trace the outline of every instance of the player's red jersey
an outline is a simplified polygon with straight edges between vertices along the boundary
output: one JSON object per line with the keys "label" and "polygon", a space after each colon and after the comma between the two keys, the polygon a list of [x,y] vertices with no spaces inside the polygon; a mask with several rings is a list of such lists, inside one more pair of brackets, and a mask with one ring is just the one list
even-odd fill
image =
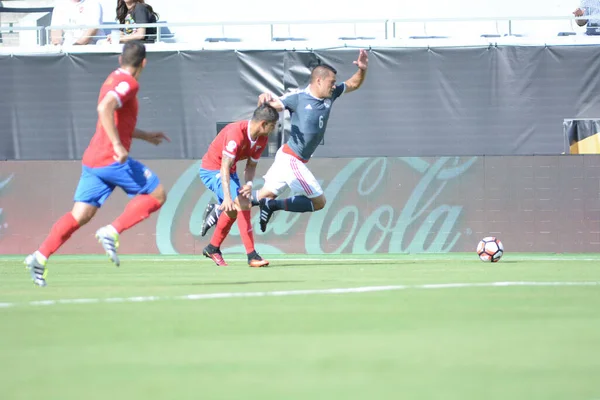
{"label": "player's red jersey", "polygon": [[210,145],[202,160],[202,168],[209,170],[220,170],[223,156],[229,157],[235,160],[230,172],[232,173],[236,172],[236,162],[250,158],[257,163],[268,142],[268,136],[261,136],[252,144],[248,131],[249,121],[240,121],[229,124],[223,128]]}
{"label": "player's red jersey", "polygon": [[[139,89],[139,85],[136,79],[128,72],[122,69],[118,69],[109,75],[103,84],[100,91],[98,102],[99,104],[105,96],[110,95],[115,96],[119,103],[119,107],[115,113],[115,122],[121,142],[128,152],[130,149],[134,130],[137,122],[138,108],[137,93]],[[85,166],[92,167],[101,167],[109,165],[115,162],[113,146],[102,125],[98,118],[96,131],[83,155],[82,161]]]}

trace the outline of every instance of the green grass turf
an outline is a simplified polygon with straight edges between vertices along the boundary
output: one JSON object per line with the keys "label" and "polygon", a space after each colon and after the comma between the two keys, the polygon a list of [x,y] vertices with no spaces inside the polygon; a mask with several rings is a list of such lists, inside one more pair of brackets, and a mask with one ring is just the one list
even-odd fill
{"label": "green grass turf", "polygon": [[[316,256],[272,256],[270,268],[249,269],[240,257],[227,257],[231,267],[219,268],[201,256],[123,256],[121,268],[113,267],[104,256],[54,256],[49,264],[48,288],[34,288],[19,256],[0,256],[0,302],[11,306],[0,309],[0,399],[446,399],[584,399],[600,399],[600,286],[418,288],[414,285],[449,283],[517,282],[600,282],[599,255],[508,254],[497,264],[482,263],[472,254],[432,255],[326,256],[319,262]],[[365,293],[251,297],[187,300],[174,297],[192,294],[283,291],[377,286],[408,285],[408,289]],[[35,305],[30,302],[63,299],[97,299],[99,303]],[[154,295],[155,301],[106,303],[104,299]]]}

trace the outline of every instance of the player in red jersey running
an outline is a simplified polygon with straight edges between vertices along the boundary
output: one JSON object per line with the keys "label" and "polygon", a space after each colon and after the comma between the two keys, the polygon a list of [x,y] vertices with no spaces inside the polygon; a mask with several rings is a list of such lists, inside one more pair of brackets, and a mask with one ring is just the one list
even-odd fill
{"label": "player in red jersey running", "polygon": [[[228,266],[221,254],[220,247],[230,230],[233,224],[237,220],[241,237],[247,253],[249,267],[261,267],[269,265],[268,261],[262,259],[255,250],[251,221],[250,200],[252,188],[252,181],[255,175],[256,167],[260,157],[268,143],[268,135],[274,130],[279,118],[279,114],[275,108],[266,104],[258,107],[254,112],[251,120],[236,122],[226,125],[212,142],[202,160],[202,165],[199,172],[201,179],[208,189],[214,192],[218,199],[222,212],[216,223],[216,228],[209,245],[203,249],[203,254],[214,261],[219,266]],[[236,170],[236,162],[248,159],[244,173],[245,185],[241,186]]]}
{"label": "player in red jersey running", "polygon": [[110,224],[99,229],[96,233],[96,237],[112,261],[118,266],[120,262],[117,255],[117,249],[119,245],[119,234],[137,224],[159,209],[166,200],[166,193],[157,176],[141,163],[129,157],[129,152],[133,138],[141,139],[157,145],[169,139],[163,132],[146,132],[136,128],[138,109],[137,93],[139,89],[138,79],[146,64],[146,49],[142,42],[132,41],[125,44],[119,60],[120,68],[110,74],[101,88],[97,108],[99,117],[95,133],[82,158],[82,173],[74,197],[74,205],[71,211],[62,216],[53,226],[48,236],[37,251],[27,257],[25,263],[29,269],[34,283],[40,286],[46,286],[46,260],[65,243],[75,231],[90,221],[115,188],[120,187],[133,199],[128,203],[123,213]]}

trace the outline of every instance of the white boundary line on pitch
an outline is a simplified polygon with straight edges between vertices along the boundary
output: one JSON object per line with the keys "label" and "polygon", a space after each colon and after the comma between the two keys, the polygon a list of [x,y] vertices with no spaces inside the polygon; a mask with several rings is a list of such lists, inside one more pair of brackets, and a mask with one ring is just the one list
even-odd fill
{"label": "white boundary line on pitch", "polygon": [[[324,262],[355,262],[359,261],[370,262],[380,261],[384,262],[389,261],[403,262],[412,261],[466,261],[470,260],[477,261],[477,256],[469,257],[451,257],[435,256],[423,258],[415,257],[408,255],[395,258],[346,258],[331,256],[324,258],[300,258],[292,257],[286,258],[279,255],[276,257],[264,257],[270,261],[301,261]],[[592,258],[544,257],[509,257],[513,261],[600,261],[600,258]],[[164,258],[148,258],[124,257],[123,260],[158,262],[163,262],[170,259],[169,255]],[[202,260],[206,258],[198,255],[198,258],[182,258],[172,257],[174,261],[190,262]],[[227,257],[227,260],[245,262],[246,258]]]}
{"label": "white boundary line on pitch", "polygon": [[[403,262],[412,261],[478,261],[477,256],[470,257],[466,256],[462,257],[444,257],[444,255],[432,255],[428,257],[423,257],[400,254],[398,257],[390,258],[384,258],[342,257],[334,255],[328,255],[324,258],[308,257],[297,257],[291,256],[287,257],[284,255],[278,254],[273,257],[265,256],[269,261],[300,261],[323,262],[355,262],[359,261],[370,262],[380,261],[384,262],[389,261]],[[206,260],[205,256],[199,255],[194,258],[182,258],[176,255],[165,255],[162,257],[140,257],[125,255],[121,257],[123,261],[132,261],[163,262],[167,261],[194,262]],[[596,258],[560,257],[535,257],[537,256],[515,257],[510,256],[508,260],[515,261],[600,261],[600,256]],[[226,260],[239,262],[246,261],[246,257],[238,257],[237,254],[232,256],[228,256]],[[14,262],[12,258],[3,259],[0,255],[0,261]],[[86,256],[75,256],[72,260],[86,259]],[[100,256],[98,253],[90,256]]]}
{"label": "white boundary line on pitch", "polygon": [[88,304],[111,303],[135,303],[174,300],[200,300],[234,298],[263,297],[277,297],[301,295],[343,294],[377,292],[388,291],[409,290],[465,288],[498,287],[512,287],[516,286],[527,287],[588,286],[600,286],[600,282],[594,281],[580,282],[501,282],[479,283],[455,283],[408,285],[374,286],[347,288],[319,289],[257,292],[232,292],[197,294],[174,296],[144,296],[109,298],[100,299],[96,298],[66,299],[33,301],[21,303],[0,303],[0,308],[10,308],[20,306],[49,306],[67,304]]}

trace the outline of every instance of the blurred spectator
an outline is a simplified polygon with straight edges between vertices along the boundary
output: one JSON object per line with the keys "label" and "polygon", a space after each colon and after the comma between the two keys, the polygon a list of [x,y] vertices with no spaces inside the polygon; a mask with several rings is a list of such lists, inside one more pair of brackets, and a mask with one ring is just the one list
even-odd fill
{"label": "blurred spectator", "polygon": [[[577,17],[593,15],[600,15],[600,0],[581,0],[581,5],[572,13]],[[577,26],[586,26],[586,35],[600,35],[600,19],[585,19],[583,20],[576,20]]]}
{"label": "blurred spectator", "polygon": [[[159,16],[149,4],[145,4],[144,0],[118,0],[116,14],[119,24],[140,24],[157,23]],[[155,42],[157,27],[147,28],[126,28],[121,30],[120,44],[134,40],[138,40],[150,43]],[[111,41],[110,36],[108,41]]]}
{"label": "blurred spectator", "polygon": [[[102,6],[98,0],[57,0],[53,10],[51,26],[70,26],[85,25],[90,26],[102,24]],[[103,29],[57,29],[51,31],[51,40],[52,44],[57,45],[63,44],[68,45],[76,45],[95,44],[99,37],[104,35]]]}

